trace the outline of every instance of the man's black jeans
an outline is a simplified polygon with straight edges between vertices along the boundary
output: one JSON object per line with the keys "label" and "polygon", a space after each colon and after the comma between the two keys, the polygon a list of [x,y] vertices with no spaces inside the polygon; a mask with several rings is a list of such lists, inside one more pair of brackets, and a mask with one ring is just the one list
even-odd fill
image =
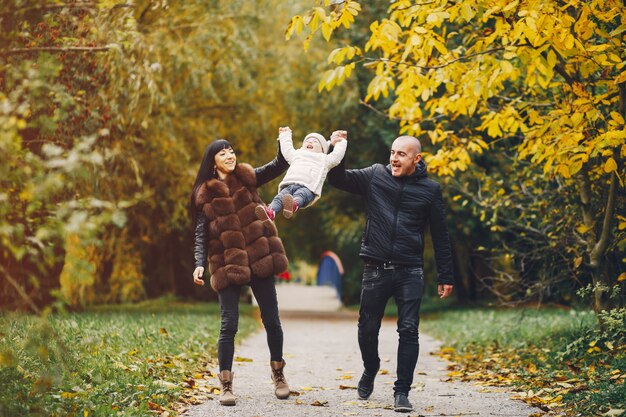
{"label": "man's black jeans", "polygon": [[[271,361],[283,361],[283,333],[279,316],[276,290],[274,278],[259,278],[253,277],[250,284],[253,293],[259,305],[262,321],[266,331]],[[239,302],[241,290],[241,286],[231,285],[218,292],[221,312],[221,325],[218,343],[218,358],[220,371],[225,370],[232,370],[234,351],[234,339],[238,330],[239,308]]]}
{"label": "man's black jeans", "polygon": [[393,269],[385,269],[381,266],[371,266],[366,264],[363,274],[358,329],[358,339],[365,370],[371,375],[380,368],[380,359],[378,353],[378,336],[387,301],[393,296],[397,304],[398,312],[397,331],[399,335],[399,342],[397,356],[397,378],[394,388],[394,392],[409,393],[419,353],[419,311],[424,288],[423,269],[419,267],[404,267]]}

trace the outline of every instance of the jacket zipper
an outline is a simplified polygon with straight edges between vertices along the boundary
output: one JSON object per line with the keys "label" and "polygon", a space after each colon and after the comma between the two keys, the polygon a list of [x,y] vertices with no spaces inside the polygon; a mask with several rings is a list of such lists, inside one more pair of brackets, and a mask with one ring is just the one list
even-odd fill
{"label": "jacket zipper", "polygon": [[401,181],[400,189],[398,195],[396,202],[394,216],[394,224],[392,232],[392,236],[391,243],[392,247],[391,258],[389,261],[394,261],[395,240],[397,228],[398,219],[399,207],[402,197],[403,190],[405,185],[405,181]]}

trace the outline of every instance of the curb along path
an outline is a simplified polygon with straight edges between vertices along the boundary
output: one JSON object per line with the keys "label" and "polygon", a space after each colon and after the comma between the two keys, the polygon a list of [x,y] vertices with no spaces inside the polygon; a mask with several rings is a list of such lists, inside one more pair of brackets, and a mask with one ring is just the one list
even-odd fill
{"label": "curb along path", "polygon": [[[510,394],[496,388],[487,388],[459,382],[446,382],[446,362],[430,353],[439,350],[438,342],[424,334],[420,335],[420,354],[413,387],[409,397],[415,410],[408,414],[394,413],[393,408],[393,383],[395,379],[397,337],[394,320],[384,320],[380,333],[381,370],[376,379],[374,392],[368,401],[357,400],[356,388],[362,369],[357,339],[356,314],[322,314],[318,311],[308,314],[302,311],[284,309],[282,304],[299,306],[297,302],[282,300],[279,285],[279,300],[285,338],[284,355],[287,363],[285,374],[293,394],[287,401],[274,398],[269,363],[269,355],[264,331],[260,330],[236,347],[236,360],[233,366],[234,378],[234,392],[240,399],[235,407],[220,407],[217,394],[203,404],[192,407],[185,413],[184,417],[270,417],[401,416],[493,416],[526,417],[539,411],[521,402],[509,399]],[[292,297],[296,288],[285,289]],[[302,296],[308,297],[305,290]],[[220,385],[216,378],[215,385]]]}

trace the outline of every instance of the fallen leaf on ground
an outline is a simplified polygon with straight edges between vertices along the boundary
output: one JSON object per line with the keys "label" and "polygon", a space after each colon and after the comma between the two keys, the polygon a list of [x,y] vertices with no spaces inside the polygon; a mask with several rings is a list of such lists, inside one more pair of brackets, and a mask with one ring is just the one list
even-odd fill
{"label": "fallen leaf on ground", "polygon": [[389,404],[381,403],[371,401],[367,401],[357,405],[362,408],[369,409],[385,409],[392,410],[393,406]]}
{"label": "fallen leaf on ground", "polygon": [[380,369],[379,372],[380,375],[386,375],[390,372],[388,370],[384,369]]}
{"label": "fallen leaf on ground", "polygon": [[322,401],[316,400],[309,405],[314,406],[319,406],[323,407],[324,406],[328,406],[328,401]]}
{"label": "fallen leaf on ground", "polygon": [[153,382],[156,385],[169,389],[173,389],[177,388],[177,385],[173,383],[167,381],[161,380],[157,380]]}
{"label": "fallen leaf on ground", "polygon": [[343,375],[338,378],[338,379],[343,380],[351,379],[354,377],[351,375]]}
{"label": "fallen leaf on ground", "polygon": [[253,362],[253,359],[249,358],[241,357],[237,356],[234,360],[237,362]]}
{"label": "fallen leaf on ground", "polygon": [[353,389],[357,389],[357,387],[356,386],[352,386],[340,385],[339,388],[340,390]]}
{"label": "fallen leaf on ground", "polygon": [[161,405],[158,404],[148,400],[147,403],[147,405],[150,410],[161,411],[162,411],[162,409]]}
{"label": "fallen leaf on ground", "polygon": [[411,388],[416,391],[424,391],[425,387],[425,384],[421,382],[416,382],[411,385]]}

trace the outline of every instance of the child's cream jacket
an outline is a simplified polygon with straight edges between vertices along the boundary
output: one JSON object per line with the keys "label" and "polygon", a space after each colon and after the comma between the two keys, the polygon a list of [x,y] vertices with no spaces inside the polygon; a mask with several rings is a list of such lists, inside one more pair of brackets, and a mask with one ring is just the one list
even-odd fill
{"label": "child's cream jacket", "polygon": [[291,132],[284,132],[279,135],[280,146],[282,153],[290,166],[279,186],[279,190],[290,184],[301,184],[305,186],[315,194],[317,200],[321,195],[323,184],[329,170],[338,165],[345,155],[347,144],[346,140],[339,141],[330,154],[312,152],[305,149],[294,149]]}

